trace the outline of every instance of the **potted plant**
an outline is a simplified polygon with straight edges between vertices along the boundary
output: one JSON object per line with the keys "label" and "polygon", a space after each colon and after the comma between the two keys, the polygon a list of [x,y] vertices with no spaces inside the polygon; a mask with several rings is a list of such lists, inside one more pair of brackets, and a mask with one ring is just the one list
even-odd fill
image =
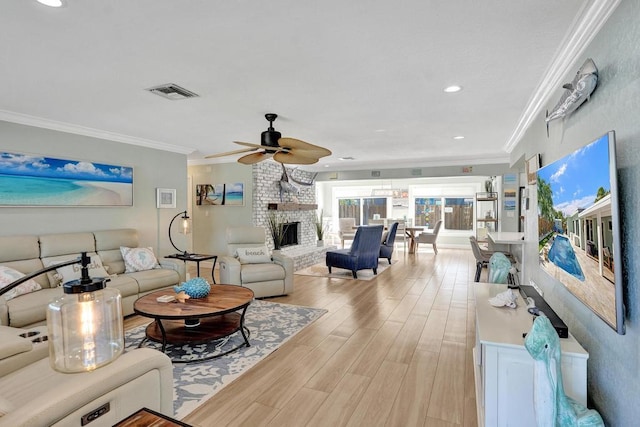
{"label": "potted plant", "polygon": [[323,216],[323,210],[321,210],[319,214],[315,219],[315,227],[318,241],[317,242],[317,246],[320,247],[324,246],[324,236],[327,230],[328,226],[329,225],[324,225],[322,220]]}
{"label": "potted plant", "polygon": [[268,228],[274,243],[274,250],[279,250],[281,246],[285,233],[283,225],[285,221],[283,215],[274,211],[269,211],[268,220]]}

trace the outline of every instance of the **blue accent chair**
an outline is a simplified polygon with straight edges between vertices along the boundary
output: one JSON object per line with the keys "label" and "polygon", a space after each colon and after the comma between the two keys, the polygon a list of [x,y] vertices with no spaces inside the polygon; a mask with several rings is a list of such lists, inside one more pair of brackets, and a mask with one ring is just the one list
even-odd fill
{"label": "blue accent chair", "polygon": [[396,236],[399,223],[397,222],[392,224],[387,233],[382,239],[383,240],[380,246],[379,258],[387,258],[390,265],[391,264],[391,260],[394,249],[394,244]]}
{"label": "blue accent chair", "polygon": [[351,270],[354,279],[357,279],[357,270],[368,269],[373,269],[373,273],[377,275],[378,260],[380,252],[380,243],[384,226],[381,225],[377,226],[362,226],[357,229],[353,242],[350,248],[330,251],[326,252],[326,264],[330,274],[333,267]]}

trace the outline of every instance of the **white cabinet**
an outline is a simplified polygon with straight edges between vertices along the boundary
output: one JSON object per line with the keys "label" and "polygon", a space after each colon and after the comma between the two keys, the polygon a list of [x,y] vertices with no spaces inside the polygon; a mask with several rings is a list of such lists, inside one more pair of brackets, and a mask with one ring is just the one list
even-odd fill
{"label": "white cabinet", "polygon": [[[533,318],[527,311],[525,301],[518,295],[518,309],[492,307],[488,302],[490,298],[507,289],[506,285],[471,282],[470,286],[474,286],[476,302],[476,346],[474,350],[476,393],[479,426],[515,426],[519,427],[536,426],[534,407],[533,360],[525,348],[523,334],[530,330]],[[566,394],[586,406],[586,390],[588,354],[570,334],[568,339],[561,339],[562,354],[561,359],[564,388]]]}

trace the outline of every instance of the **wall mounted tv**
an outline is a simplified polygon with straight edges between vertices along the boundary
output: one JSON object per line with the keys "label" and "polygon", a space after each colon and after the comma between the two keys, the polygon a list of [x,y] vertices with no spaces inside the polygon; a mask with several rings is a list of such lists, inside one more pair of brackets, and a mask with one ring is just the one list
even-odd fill
{"label": "wall mounted tv", "polygon": [[537,175],[538,207],[539,256],[540,267],[563,285],[618,333],[624,334],[624,311],[622,286],[619,214],[615,146],[615,133],[611,131],[595,141],[554,162],[539,169]]}

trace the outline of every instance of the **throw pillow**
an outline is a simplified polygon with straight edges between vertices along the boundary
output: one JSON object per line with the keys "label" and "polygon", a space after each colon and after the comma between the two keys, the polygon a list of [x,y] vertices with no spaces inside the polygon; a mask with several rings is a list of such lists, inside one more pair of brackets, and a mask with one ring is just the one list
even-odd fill
{"label": "throw pillow", "polygon": [[[56,272],[53,276],[56,285],[60,285],[67,282],[81,279],[81,265],[80,263],[56,268]],[[105,268],[102,263],[100,256],[95,253],[89,253],[90,261],[88,268],[88,273],[91,278],[104,278],[109,276]],[[43,260],[44,265],[47,267],[76,259],[80,257],[80,253],[76,255],[73,255],[54,257]]]}
{"label": "throw pillow", "polygon": [[125,264],[125,273],[149,270],[160,267],[158,261],[154,254],[152,247],[133,248],[125,247],[119,247]]}
{"label": "throw pillow", "polygon": [[[31,279],[14,288],[3,295],[6,300],[9,300],[18,296],[35,291],[40,290],[41,286],[35,280]],[[4,266],[0,266],[0,290],[11,283],[25,276],[26,275],[14,269]]]}
{"label": "throw pillow", "polygon": [[240,248],[236,249],[236,253],[239,261],[242,264],[267,263],[271,263],[271,257],[268,249],[265,245],[260,247],[246,248]]}
{"label": "throw pillow", "polygon": [[386,231],[384,232],[383,233],[381,239],[381,244],[384,244],[386,242],[388,235],[388,233],[390,232]]}

